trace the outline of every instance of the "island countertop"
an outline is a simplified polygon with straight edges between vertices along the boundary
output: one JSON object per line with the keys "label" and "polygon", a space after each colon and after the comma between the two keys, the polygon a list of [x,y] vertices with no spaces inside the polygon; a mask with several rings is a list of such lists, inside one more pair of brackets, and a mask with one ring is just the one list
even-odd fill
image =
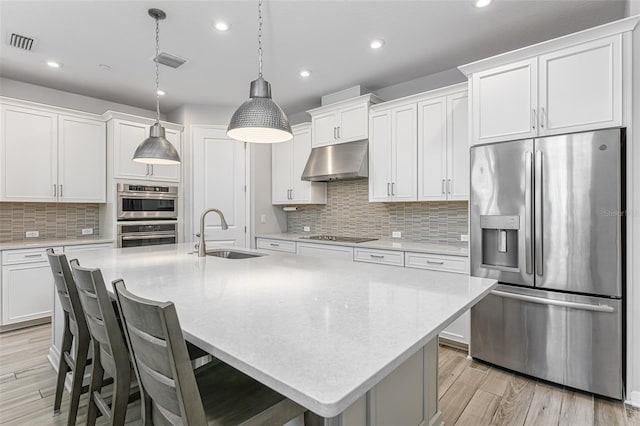
{"label": "island countertop", "polygon": [[340,413],[421,348],[461,314],[491,291],[497,281],[456,274],[282,254],[235,260],[191,254],[192,244],[99,250],[74,253],[84,267],[101,267],[106,283],[122,277],[130,291],[142,297],[175,303],[185,337],[225,362],[242,371],[321,416],[332,417]]}

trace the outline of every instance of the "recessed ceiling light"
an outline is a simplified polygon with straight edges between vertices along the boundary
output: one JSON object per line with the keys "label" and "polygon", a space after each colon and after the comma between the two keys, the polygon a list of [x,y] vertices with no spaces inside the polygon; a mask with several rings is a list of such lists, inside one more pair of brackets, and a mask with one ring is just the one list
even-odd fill
{"label": "recessed ceiling light", "polygon": [[219,31],[224,32],[229,30],[230,26],[226,22],[220,21],[215,24],[215,28]]}
{"label": "recessed ceiling light", "polygon": [[493,0],[475,0],[475,7],[479,8],[483,8],[491,4]]}
{"label": "recessed ceiling light", "polygon": [[384,44],[384,40],[380,39],[376,39],[376,40],[371,41],[370,46],[373,49],[377,49],[381,48]]}
{"label": "recessed ceiling light", "polygon": [[310,76],[311,75],[311,71],[309,70],[301,70],[299,74],[301,77],[306,78]]}
{"label": "recessed ceiling light", "polygon": [[61,63],[54,61],[50,61],[52,60],[46,62],[49,67],[55,68],[59,68],[63,65]]}
{"label": "recessed ceiling light", "polygon": [[158,88],[157,93],[159,96],[163,96],[166,95],[166,92],[160,89],[159,90]]}

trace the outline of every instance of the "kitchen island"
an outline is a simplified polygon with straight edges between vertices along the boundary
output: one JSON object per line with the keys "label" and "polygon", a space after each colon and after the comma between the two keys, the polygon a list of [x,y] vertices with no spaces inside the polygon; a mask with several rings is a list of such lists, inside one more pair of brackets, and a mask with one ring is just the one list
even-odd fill
{"label": "kitchen island", "polygon": [[[229,259],[192,254],[192,244],[101,250],[76,253],[82,266],[101,268],[106,282],[122,277],[130,291],[142,297],[175,303],[185,337],[218,358],[286,396],[324,418],[327,425],[415,425],[438,424],[442,422],[437,406],[437,337],[439,332],[488,293],[496,285],[496,281],[437,272],[282,254],[273,254],[243,259]],[[58,355],[59,333],[54,315],[54,338],[50,358],[54,365]]]}

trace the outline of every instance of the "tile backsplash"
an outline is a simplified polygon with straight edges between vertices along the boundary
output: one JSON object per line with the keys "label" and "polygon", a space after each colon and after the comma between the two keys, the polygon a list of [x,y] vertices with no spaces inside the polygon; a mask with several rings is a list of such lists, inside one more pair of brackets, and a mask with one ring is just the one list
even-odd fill
{"label": "tile backsplash", "polygon": [[[0,242],[19,241],[26,240],[33,241],[45,239],[57,239],[82,238],[82,228],[93,228],[93,236],[100,235],[99,220],[99,204],[47,203],[0,202]],[[27,239],[24,234],[28,231],[39,231],[39,237]]]}
{"label": "tile backsplash", "polygon": [[468,233],[468,201],[436,202],[368,203],[368,179],[353,180],[331,182],[327,183],[327,205],[309,205],[297,206],[297,211],[288,212],[288,232],[303,233],[303,226],[309,226],[312,234],[333,234],[349,236],[381,238],[391,238],[392,231],[400,231],[404,240],[428,242],[460,242],[460,235]]}

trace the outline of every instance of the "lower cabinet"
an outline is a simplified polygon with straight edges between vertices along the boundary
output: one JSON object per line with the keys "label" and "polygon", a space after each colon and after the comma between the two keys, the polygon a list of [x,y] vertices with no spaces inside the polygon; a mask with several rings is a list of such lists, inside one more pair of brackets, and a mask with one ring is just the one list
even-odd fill
{"label": "lower cabinet", "polygon": [[330,259],[353,260],[354,249],[352,248],[353,247],[323,244],[301,243],[297,243],[297,254],[299,255],[319,257]]}
{"label": "lower cabinet", "polygon": [[[54,286],[51,272],[44,247],[37,249],[9,250],[2,253],[2,326],[10,325],[26,321],[50,317],[52,313],[54,292]],[[53,249],[58,252],[62,251],[61,246]]]}

